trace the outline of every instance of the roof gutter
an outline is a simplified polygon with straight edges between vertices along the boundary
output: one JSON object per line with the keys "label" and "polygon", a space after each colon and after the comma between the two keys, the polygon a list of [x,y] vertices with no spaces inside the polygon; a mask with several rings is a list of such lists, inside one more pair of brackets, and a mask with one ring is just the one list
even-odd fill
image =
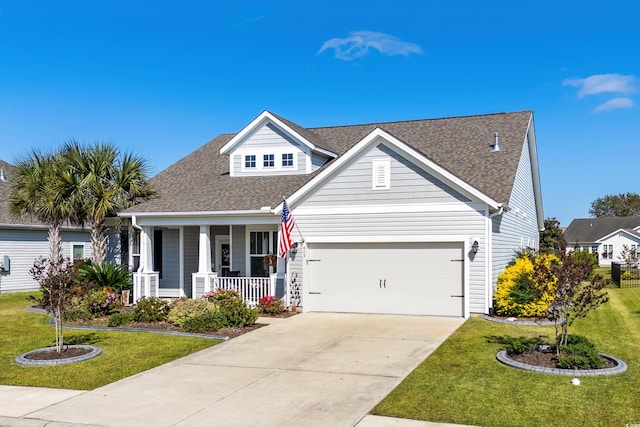
{"label": "roof gutter", "polygon": [[132,218],[136,216],[153,217],[190,217],[213,216],[240,215],[271,215],[271,207],[267,209],[253,210],[241,210],[219,211],[203,211],[181,212],[139,212],[119,213],[118,216],[129,218]]}
{"label": "roof gutter", "polygon": [[501,204],[499,204],[499,208],[498,211],[494,212],[494,213],[489,215],[489,219],[493,219],[495,217],[504,213],[504,206],[501,202]]}

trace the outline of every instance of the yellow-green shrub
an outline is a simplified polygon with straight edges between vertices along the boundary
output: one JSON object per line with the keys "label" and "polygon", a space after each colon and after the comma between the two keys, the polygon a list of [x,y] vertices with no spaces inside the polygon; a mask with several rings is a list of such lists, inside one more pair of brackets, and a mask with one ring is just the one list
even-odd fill
{"label": "yellow-green shrub", "polygon": [[559,262],[558,258],[550,253],[537,256],[530,255],[519,257],[498,276],[497,288],[494,294],[495,310],[498,315],[517,316],[540,316],[546,312],[555,295],[557,279],[552,272],[552,265]]}

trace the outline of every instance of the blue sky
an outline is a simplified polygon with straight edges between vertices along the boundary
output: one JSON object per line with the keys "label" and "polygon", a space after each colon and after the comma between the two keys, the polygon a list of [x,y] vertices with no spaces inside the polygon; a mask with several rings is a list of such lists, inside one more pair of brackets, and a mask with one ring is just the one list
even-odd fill
{"label": "blue sky", "polygon": [[0,1],[0,159],[12,162],[33,148],[50,149],[72,139],[86,142],[107,141],[146,157],[154,175],[219,134],[238,131],[266,108],[306,127],[454,116],[530,109],[534,111],[544,203],[545,217],[557,217],[565,227],[574,217],[587,217],[591,201],[604,195],[640,191],[640,92],[640,27],[637,23],[640,7],[631,1],[540,1],[532,3],[508,1],[344,1],[302,2],[118,1]]}

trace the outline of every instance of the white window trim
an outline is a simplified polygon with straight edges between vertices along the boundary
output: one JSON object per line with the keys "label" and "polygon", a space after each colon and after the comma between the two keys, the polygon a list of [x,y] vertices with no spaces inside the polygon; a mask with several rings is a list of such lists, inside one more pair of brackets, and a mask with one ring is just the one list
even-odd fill
{"label": "white window trim", "polygon": [[[262,169],[271,170],[276,169],[276,155],[273,153],[265,153],[261,155],[262,159]],[[265,166],[265,156],[273,156],[272,162],[273,160],[273,166]]]}
{"label": "white window trim", "polygon": [[[278,225],[271,226],[267,225],[258,225],[254,226],[245,226],[245,246],[246,250],[245,257],[245,274],[248,278],[250,276],[251,268],[251,256],[252,258],[250,241],[251,232],[267,232],[269,236],[269,249],[267,253],[270,253],[274,242],[272,242],[273,236],[273,231],[278,232]],[[254,254],[254,256],[267,255],[265,254]]]}
{"label": "white window trim", "polygon": [[[258,170],[259,163],[258,160],[258,156],[255,154],[249,153],[245,153],[247,154],[241,154],[241,170],[246,171],[251,171]],[[250,156],[254,156],[255,166],[251,167],[250,167],[246,165],[247,159],[245,158]]]}
{"label": "white window trim", "polygon": [[385,158],[386,159],[372,159],[372,190],[385,190],[390,189],[390,160]]}
{"label": "white window trim", "polygon": [[87,257],[87,252],[86,243],[82,242],[69,242],[69,251],[70,255],[69,257],[72,261],[76,258],[74,258],[74,254],[73,252],[74,246],[81,246],[83,249],[83,255],[80,259],[86,259]]}
{"label": "white window trim", "polygon": [[[297,157],[294,152],[281,152],[280,155],[280,167],[283,169],[295,169],[296,167],[296,157]],[[285,155],[291,155],[292,157],[292,164],[290,165],[284,165],[284,161],[283,156]]]}
{"label": "white window trim", "polygon": [[[241,155],[241,163],[240,172],[247,173],[265,172],[267,173],[277,171],[298,171],[298,156],[299,150],[284,147],[280,148],[275,147],[271,149],[239,150],[232,154],[232,159],[234,155]],[[282,166],[282,154],[293,154],[293,166]],[[264,167],[264,155],[274,155],[274,167]],[[256,156],[256,167],[246,167],[245,160],[246,156]]]}

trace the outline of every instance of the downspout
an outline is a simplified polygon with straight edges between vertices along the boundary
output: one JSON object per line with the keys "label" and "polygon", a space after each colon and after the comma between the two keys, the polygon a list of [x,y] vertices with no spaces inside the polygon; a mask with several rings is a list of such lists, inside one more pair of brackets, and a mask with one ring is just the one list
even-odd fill
{"label": "downspout", "polygon": [[504,213],[504,204],[499,204],[499,209],[488,217],[490,219],[489,224],[490,228],[487,234],[488,240],[487,245],[488,251],[487,262],[488,266],[487,271],[487,282],[490,286],[487,287],[487,304],[486,306],[489,310],[489,314],[493,309],[493,305],[492,294],[493,288],[492,284],[493,270],[493,265],[492,258],[493,260],[492,229],[492,219]]}

